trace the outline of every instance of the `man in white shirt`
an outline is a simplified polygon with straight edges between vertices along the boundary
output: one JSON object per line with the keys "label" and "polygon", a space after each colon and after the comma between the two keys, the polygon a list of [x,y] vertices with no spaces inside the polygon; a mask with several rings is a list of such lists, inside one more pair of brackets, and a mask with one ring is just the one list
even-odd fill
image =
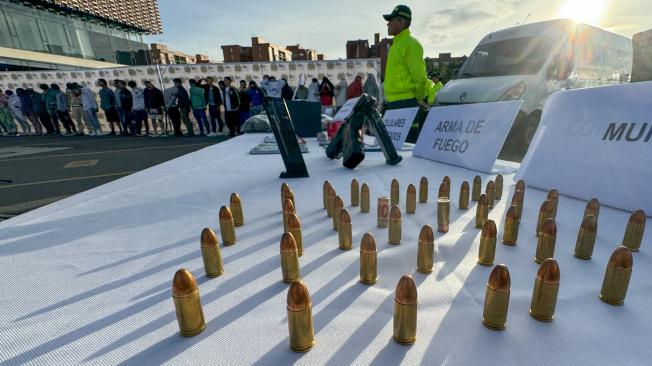
{"label": "man in white shirt", "polygon": [[267,96],[274,98],[282,98],[282,90],[286,83],[282,80],[276,80],[274,76],[267,76],[266,74],[261,83],[261,87],[267,92]]}
{"label": "man in white shirt", "polygon": [[231,86],[232,80],[230,77],[225,77],[224,80],[225,84],[224,95],[225,117],[227,126],[229,129],[229,136],[233,137],[240,134],[240,128],[239,124],[240,120],[239,115],[239,106],[240,102],[238,90]]}
{"label": "man in white shirt", "polygon": [[97,115],[98,104],[97,103],[95,94],[92,90],[85,86],[82,86],[76,83],[75,82],[74,88],[78,90],[81,95],[82,106],[85,116],[90,123],[93,130],[91,133],[92,136],[102,136],[101,127]]}
{"label": "man in white shirt", "polygon": [[135,136],[141,136],[141,131],[143,122],[145,123],[145,127],[146,135],[150,134],[149,127],[148,116],[145,109],[144,92],[142,88],[138,87],[136,82],[132,80],[128,82],[128,86],[132,89],[133,103],[132,113],[133,113],[135,120]]}

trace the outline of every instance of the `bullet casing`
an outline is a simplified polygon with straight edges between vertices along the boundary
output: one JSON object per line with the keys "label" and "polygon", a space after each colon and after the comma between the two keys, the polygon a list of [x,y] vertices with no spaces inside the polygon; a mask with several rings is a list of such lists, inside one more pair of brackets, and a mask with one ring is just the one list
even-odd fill
{"label": "bullet casing", "polygon": [[480,240],[478,259],[477,263],[483,266],[489,266],[493,265],[495,257],[496,241],[497,241],[496,237],[490,238],[492,237],[481,237]]}
{"label": "bullet casing", "polygon": [[417,313],[417,304],[401,304],[395,300],[393,324],[394,334],[394,339],[401,344],[412,344],[416,341]]}
{"label": "bullet casing", "polygon": [[523,195],[522,191],[518,190],[516,190],[512,198],[511,205],[517,207],[517,214],[519,221],[522,217],[523,205]]}
{"label": "bullet casing", "polygon": [[378,197],[377,214],[377,223],[378,227],[383,228],[387,228],[389,224],[389,214],[390,208],[389,204],[390,204],[389,198],[385,197]]}
{"label": "bullet casing", "polygon": [[199,290],[197,289],[189,295],[183,296],[173,296],[173,300],[177,319],[181,335],[187,337],[193,336],[199,334],[205,329],[205,321],[200,299]]}
{"label": "bullet casing", "polygon": [[313,321],[312,314],[312,305],[309,293],[302,281],[295,281],[289,287],[287,301],[287,314],[290,346],[293,351],[300,352],[306,352],[312,348],[315,342]]}
{"label": "bullet casing", "polygon": [[327,197],[327,216],[332,218],[333,214],[333,208],[336,195],[336,193],[333,187],[332,186],[328,188]]}
{"label": "bullet casing", "polygon": [[503,176],[499,174],[498,174],[495,180],[495,200],[500,200],[502,199],[503,187]]}
{"label": "bullet casing", "polygon": [[493,330],[501,330],[505,329],[509,302],[510,291],[502,292],[494,290],[487,286],[485,297],[482,322],[483,321],[484,325]]}
{"label": "bullet casing", "polygon": [[339,228],[339,222],[340,222],[339,218],[340,212],[344,205],[343,206],[343,201],[340,196],[337,196],[334,201],[333,209],[332,222],[333,230],[337,231]]}
{"label": "bullet casing", "polygon": [[407,189],[406,200],[406,213],[409,214],[414,214],[416,211],[416,188],[414,185],[410,184]]}
{"label": "bullet casing", "polygon": [[473,201],[478,201],[481,194],[482,185],[480,176],[476,175],[474,178],[472,188],[472,194],[471,196]]}
{"label": "bullet casing", "polygon": [[425,225],[422,229],[420,234],[418,243],[417,264],[417,271],[420,273],[427,274],[432,273],[433,269],[434,257],[434,237],[432,232],[432,228],[429,227],[429,225]]}
{"label": "bullet casing", "polygon": [[596,198],[592,198],[586,205],[583,217],[586,218],[586,216],[591,215],[595,216],[596,220],[597,221],[599,217],[600,205],[599,200]]}
{"label": "bullet casing", "polygon": [[[322,197],[323,199],[323,208],[326,209],[327,209],[328,194],[328,188],[330,185],[331,184],[327,181],[325,181],[323,187]],[[284,197],[282,195],[282,201],[284,201]]]}
{"label": "bullet casing", "polygon": [[398,180],[397,179],[393,179],[391,183],[390,194],[390,202],[392,205],[401,203],[400,202],[400,193],[399,189],[400,189]]}
{"label": "bullet casing", "polygon": [[505,219],[505,223],[503,235],[503,243],[510,246],[514,246],[517,244],[518,236],[520,221],[517,216],[518,207],[514,205],[509,208]]}
{"label": "bullet casing", "polygon": [[556,236],[548,235],[544,233],[541,233],[538,239],[536,253],[534,260],[537,263],[542,263],[546,259],[550,258],[554,258],[554,254],[556,241]]}
{"label": "bullet casing", "polygon": [[230,207],[233,217],[234,225],[237,227],[244,225],[244,218],[242,206],[240,198],[236,193],[232,193],[230,201]]}
{"label": "bullet casing", "polygon": [[547,322],[553,320],[558,294],[559,284],[547,284],[535,278],[535,281],[529,314],[536,320]]}
{"label": "bullet casing", "polygon": [[377,279],[377,254],[374,237],[371,233],[365,233],[361,241],[360,250],[360,282],[369,285],[376,283]]}
{"label": "bullet casing", "polygon": [[220,250],[218,245],[210,246],[206,246],[202,244],[201,249],[205,272],[207,277],[217,277],[223,274],[223,265]]}
{"label": "bullet casing", "polygon": [[461,186],[460,190],[459,201],[459,209],[466,210],[469,208],[469,187],[468,182],[464,181]]}
{"label": "bullet casing", "polygon": [[300,279],[300,270],[296,242],[291,234],[287,232],[283,234],[281,241],[281,248],[280,252],[281,260],[281,266],[283,281],[287,283]]}
{"label": "bullet casing", "polygon": [[495,199],[495,183],[492,179],[487,183],[486,190],[488,208],[491,209],[494,207]]}
{"label": "bullet casing", "polygon": [[438,198],[437,212],[438,232],[442,233],[446,233],[449,231],[450,213],[450,198]]}
{"label": "bullet casing", "polygon": [[574,256],[580,259],[588,260],[591,259],[594,248],[595,243],[597,234],[597,221],[595,221],[595,216],[589,214],[584,220],[578,232],[575,249],[574,252]]}
{"label": "bullet casing", "polygon": [[640,248],[645,230],[646,218],[645,214],[642,210],[638,210],[631,215],[626,228],[623,240],[622,245],[627,247],[633,252],[638,252]]}
{"label": "bullet casing", "polygon": [[[388,236],[388,240],[390,244],[396,245],[401,243],[402,231],[402,220],[400,214],[400,209],[398,205],[393,205],[390,211]],[[398,211],[398,215],[394,214]]]}
{"label": "bullet casing", "polygon": [[300,220],[296,214],[291,214],[288,218],[288,232],[294,237],[297,248],[298,255],[300,258],[303,254],[303,249],[302,232]]}
{"label": "bullet casing", "polygon": [[361,198],[360,209],[362,213],[366,213],[370,212],[370,195],[368,185],[367,187],[366,183],[362,185],[361,192]]}
{"label": "bullet casing", "polygon": [[600,294],[600,299],[604,302],[613,305],[619,306],[623,304],[625,299],[632,272],[632,269],[626,269],[618,268],[608,264],[605,274]]}
{"label": "bullet casing", "polygon": [[296,211],[292,202],[288,199],[287,198],[285,202],[284,202],[282,214],[283,222],[284,232],[288,232],[288,220],[290,215],[292,214],[296,214]]}
{"label": "bullet casing", "polygon": [[344,208],[342,208],[339,217],[340,219],[338,231],[339,247],[340,250],[348,250],[352,249],[352,225],[348,211]]}
{"label": "bullet casing", "polygon": [[428,200],[428,180],[426,177],[422,177],[420,181],[419,190],[419,202],[422,203],[426,203]]}
{"label": "bullet casing", "polygon": [[547,219],[554,218],[552,215],[552,209],[553,203],[549,200],[545,200],[541,206],[539,213],[536,230],[536,236],[539,236],[541,229],[543,225]]}
{"label": "bullet casing", "polygon": [[488,219],[488,207],[486,195],[482,194],[479,199],[476,210],[475,224],[476,228],[482,228]]}
{"label": "bullet casing", "polygon": [[223,206],[220,210],[220,218],[219,223],[222,240],[223,244],[227,246],[233,245],[237,243],[235,227],[232,216],[228,207]]}
{"label": "bullet casing", "polygon": [[358,181],[354,178],[351,183],[351,205],[352,207],[356,207],[359,205],[360,201],[360,191]]}

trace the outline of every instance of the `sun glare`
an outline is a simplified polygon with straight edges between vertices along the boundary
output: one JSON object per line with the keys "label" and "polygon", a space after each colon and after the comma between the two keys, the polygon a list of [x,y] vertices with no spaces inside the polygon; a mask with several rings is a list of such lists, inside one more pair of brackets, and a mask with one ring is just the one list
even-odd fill
{"label": "sun glare", "polygon": [[602,19],[603,14],[608,0],[567,0],[561,7],[558,14],[559,18],[568,18],[576,21],[595,25],[599,25]]}

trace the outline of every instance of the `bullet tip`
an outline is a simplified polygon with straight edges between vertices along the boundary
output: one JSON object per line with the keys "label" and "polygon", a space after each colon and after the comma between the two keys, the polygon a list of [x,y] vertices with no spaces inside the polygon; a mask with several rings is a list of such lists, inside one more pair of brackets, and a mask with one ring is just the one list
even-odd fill
{"label": "bullet tip", "polygon": [[397,187],[399,186],[399,182],[395,177],[391,182],[391,186],[392,188]]}
{"label": "bullet tip", "polygon": [[597,221],[595,216],[593,215],[587,215],[583,220],[581,225],[582,229],[583,229],[589,232],[595,233],[597,230]]}
{"label": "bullet tip", "polygon": [[417,288],[414,279],[411,275],[406,274],[402,276],[398,283],[396,287],[395,294],[395,300],[399,303],[405,305],[411,305],[417,303]]}
{"label": "bullet tip", "polygon": [[599,200],[596,198],[592,198],[587,204],[586,209],[590,211],[595,211],[599,210],[600,206]]}
{"label": "bullet tip", "polygon": [[416,195],[416,188],[413,184],[409,184],[407,189],[408,193],[415,193]]}
{"label": "bullet tip", "polygon": [[619,246],[612,254],[609,260],[609,265],[622,269],[631,270],[633,267],[633,259],[632,254],[630,249],[624,246]]}
{"label": "bullet tip", "polygon": [[469,183],[467,181],[463,181],[461,185],[461,191],[466,192],[468,192],[470,190]]}
{"label": "bullet tip", "polygon": [[[284,192],[290,189],[289,185],[288,184],[284,182],[283,184],[282,182],[281,188],[281,192]],[[326,180],[325,185],[327,182]]]}
{"label": "bullet tip", "polygon": [[557,189],[552,188],[548,193],[547,198],[550,199],[557,199],[559,198],[559,194],[557,190]]}
{"label": "bullet tip", "polygon": [[219,219],[225,221],[232,220],[233,218],[232,214],[228,206],[223,206],[220,208],[219,215]]}
{"label": "bullet tip", "polygon": [[419,235],[419,242],[424,242],[429,243],[434,241],[434,234],[433,230],[431,226],[426,224],[422,228]]}
{"label": "bullet tip", "polygon": [[449,186],[451,182],[451,181],[449,176],[445,176],[442,181],[448,184]]}
{"label": "bullet tip", "polygon": [[280,244],[280,251],[283,252],[290,252],[297,251],[297,247],[296,242],[294,237],[291,233],[287,232],[285,232],[282,236]]}
{"label": "bullet tip", "polygon": [[420,184],[425,185],[423,184],[428,184],[428,180],[427,177],[423,176],[422,178],[421,176],[420,183]]}
{"label": "bullet tip", "polygon": [[351,224],[351,218],[349,213],[347,209],[345,208],[343,208],[340,210],[339,217],[340,224]]}
{"label": "bullet tip", "polygon": [[560,283],[560,272],[558,264],[556,260],[552,258],[548,258],[543,261],[537,273],[537,280],[542,282],[545,284],[555,285]]}
{"label": "bullet tip", "polygon": [[230,199],[231,204],[240,204],[241,202],[241,200],[238,194],[234,192],[234,193],[231,194]]}
{"label": "bullet tip", "polygon": [[510,220],[517,220],[518,218],[518,206],[514,205],[513,205],[509,207],[506,214],[506,218]]}
{"label": "bullet tip", "polygon": [[481,234],[482,237],[487,238],[496,238],[497,234],[497,230],[495,222],[492,220],[487,220],[483,226]]}
{"label": "bullet tip", "polygon": [[554,208],[553,204],[551,200],[545,200],[542,204],[540,208],[540,212],[551,213],[553,212],[553,208]]}
{"label": "bullet tip", "polygon": [[483,194],[480,195],[478,202],[479,205],[483,205],[487,206],[488,204],[488,202],[487,195],[483,193]]}
{"label": "bullet tip", "polygon": [[500,174],[498,174],[495,179],[495,182],[498,183],[503,183],[503,176]]}
{"label": "bullet tip", "polygon": [[389,217],[391,219],[401,219],[401,213],[399,205],[393,204],[390,210]]}
{"label": "bullet tip", "polygon": [[308,290],[303,281],[293,281],[291,284],[287,294],[287,306],[288,310],[295,311],[301,311],[306,309],[311,305],[311,301],[310,296]]}
{"label": "bullet tip", "polygon": [[334,202],[334,207],[339,208],[345,207],[344,206],[343,200],[340,196],[336,196]]}
{"label": "bullet tip", "polygon": [[175,274],[173,279],[172,288],[173,296],[178,297],[188,296],[197,290],[197,284],[195,279],[191,272],[184,268],[178,270]]}
{"label": "bullet tip", "polygon": [[481,184],[481,177],[478,175],[477,174],[474,178],[473,183],[476,184]]}
{"label": "bullet tip", "polygon": [[540,232],[544,235],[552,237],[557,235],[557,229],[555,220],[551,218],[548,218],[543,224],[540,230]]}
{"label": "bullet tip", "polygon": [[646,216],[644,211],[642,210],[637,210],[631,214],[629,221],[632,223],[637,224],[645,224],[646,220]]}
{"label": "bullet tip", "polygon": [[299,217],[295,214],[297,213],[293,213],[289,215],[287,221],[288,229],[301,229],[301,223]]}
{"label": "bullet tip", "polygon": [[510,291],[511,281],[509,271],[507,267],[503,264],[497,264],[493,269],[489,277],[487,286],[493,290],[503,292]]}
{"label": "bullet tip", "polygon": [[363,192],[367,192],[367,193],[369,192],[369,188],[367,184],[365,183],[363,183],[361,187],[361,191]]}
{"label": "bullet tip", "polygon": [[513,196],[512,200],[512,204],[516,203],[523,202],[524,197],[523,195],[523,191],[521,190],[516,190]]}
{"label": "bullet tip", "polygon": [[213,246],[217,246],[218,244],[218,240],[216,235],[214,231],[210,228],[204,228],[202,231],[200,240],[202,244]]}
{"label": "bullet tip", "polygon": [[361,244],[360,249],[361,252],[369,253],[373,253],[376,252],[376,248],[375,239],[372,233],[368,232],[363,235],[363,236],[361,240]]}
{"label": "bullet tip", "polygon": [[290,213],[294,213],[295,211],[294,206],[291,200],[286,196],[286,198],[283,204],[283,208],[284,212]]}

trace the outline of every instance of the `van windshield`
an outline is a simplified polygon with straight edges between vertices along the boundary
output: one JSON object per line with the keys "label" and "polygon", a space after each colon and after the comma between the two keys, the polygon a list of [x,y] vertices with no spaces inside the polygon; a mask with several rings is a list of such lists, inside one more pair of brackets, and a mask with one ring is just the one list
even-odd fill
{"label": "van windshield", "polygon": [[533,74],[537,73],[542,67],[546,61],[550,52],[552,43],[550,37],[525,37],[505,40],[482,44],[478,45],[471,56],[465,63],[461,69],[458,78],[464,78]]}

